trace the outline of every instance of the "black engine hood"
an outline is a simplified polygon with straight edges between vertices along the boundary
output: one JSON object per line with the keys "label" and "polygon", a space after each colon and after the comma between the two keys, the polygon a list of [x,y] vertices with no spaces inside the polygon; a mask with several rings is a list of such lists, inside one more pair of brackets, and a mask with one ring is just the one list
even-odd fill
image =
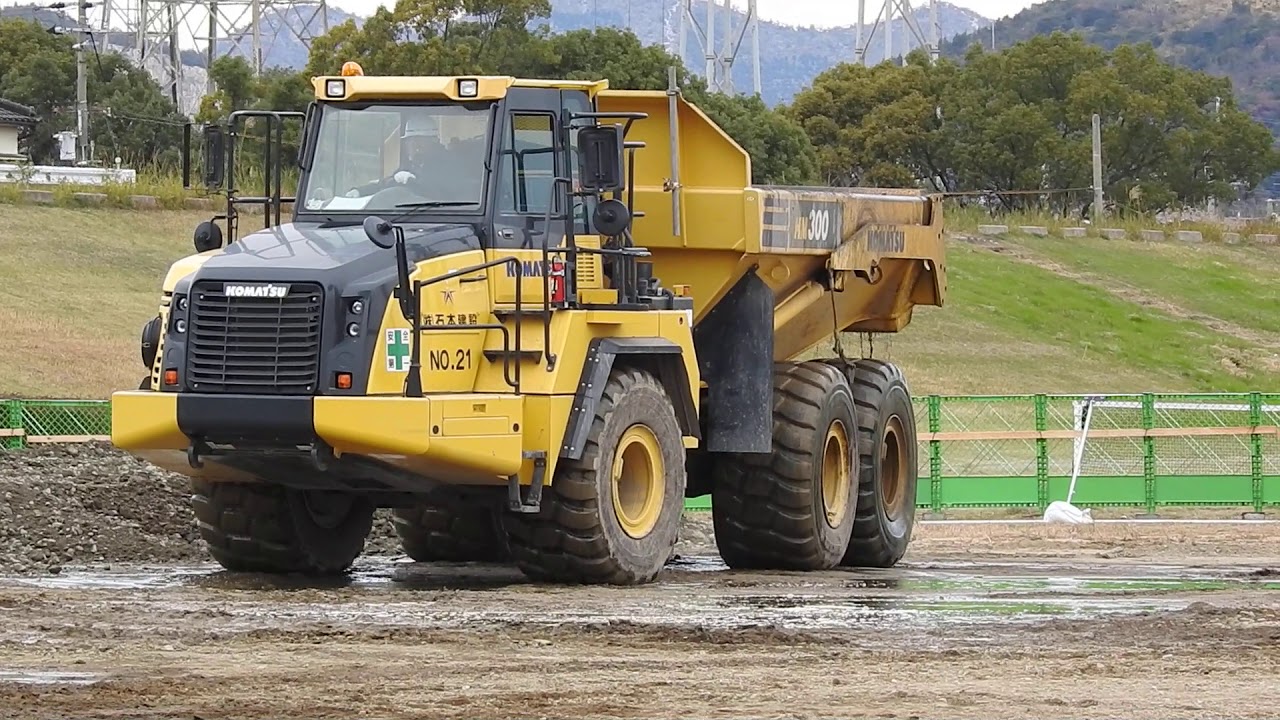
{"label": "black engine hood", "polygon": [[[206,261],[190,280],[217,280],[247,282],[314,281],[331,288],[347,289],[353,284],[376,283],[395,277],[395,250],[381,248],[370,241],[359,224],[326,228],[314,223],[298,224],[289,223],[251,233],[228,245],[222,252]],[[410,263],[419,262],[431,257],[481,247],[474,227],[464,224],[405,225],[405,237]]]}

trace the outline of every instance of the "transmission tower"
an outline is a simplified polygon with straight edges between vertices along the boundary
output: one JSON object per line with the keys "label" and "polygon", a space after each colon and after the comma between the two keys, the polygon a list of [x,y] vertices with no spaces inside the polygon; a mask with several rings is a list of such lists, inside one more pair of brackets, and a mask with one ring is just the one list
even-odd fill
{"label": "transmission tower", "polygon": [[[746,37],[750,32],[754,94],[762,94],[760,59],[759,20],[756,0],[747,0],[747,11],[743,24],[737,29],[735,38],[735,13],[730,0],[723,0],[723,6],[717,6],[718,0],[702,0],[705,10],[705,24],[699,24],[694,9],[694,0],[679,0],[677,40],[678,56],[683,61],[687,55],[687,40],[690,26],[702,49],[705,62],[705,75],[710,89],[728,94],[734,94],[733,67]],[[718,49],[716,45],[717,13],[723,14],[723,41]]]}
{"label": "transmission tower", "polygon": [[[282,37],[294,37],[309,51],[313,40],[329,30],[327,0],[103,0],[100,24],[103,30],[113,33],[113,42],[122,31],[129,39],[135,62],[152,73],[173,101],[182,106],[183,65],[181,55],[184,46],[202,53],[206,71],[217,58],[230,55],[244,56],[256,73],[262,73],[265,59]],[[206,74],[204,93],[214,92],[213,82]]]}
{"label": "transmission tower", "polygon": [[[918,47],[927,48],[932,63],[937,61],[939,54],[939,38],[940,32],[937,10],[937,0],[920,0],[928,2],[930,15],[929,30],[927,35],[921,28],[915,16],[912,0],[883,0],[881,7],[869,31],[864,35],[863,28],[867,25],[866,0],[858,0],[858,15],[856,27],[857,36],[855,54],[855,59],[858,64],[865,65],[867,52],[878,29],[883,26],[884,34],[884,60],[891,60],[895,55],[893,43],[893,21],[896,16],[900,16],[910,35],[914,36]],[[906,50],[909,50],[910,40],[908,38]],[[878,3],[882,0],[871,0]]]}

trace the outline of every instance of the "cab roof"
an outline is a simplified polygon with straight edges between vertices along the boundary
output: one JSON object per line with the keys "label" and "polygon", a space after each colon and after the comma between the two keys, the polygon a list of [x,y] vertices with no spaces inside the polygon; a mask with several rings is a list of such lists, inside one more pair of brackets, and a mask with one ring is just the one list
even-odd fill
{"label": "cab roof", "polygon": [[[332,75],[313,77],[312,81],[316,99],[324,101],[437,98],[457,101],[476,100],[497,100],[503,98],[511,87],[582,90],[592,98],[609,87],[608,80],[584,81],[515,78],[511,76],[373,76],[355,74],[351,75]],[[463,89],[469,89],[470,81],[475,81],[475,93],[464,93]]]}

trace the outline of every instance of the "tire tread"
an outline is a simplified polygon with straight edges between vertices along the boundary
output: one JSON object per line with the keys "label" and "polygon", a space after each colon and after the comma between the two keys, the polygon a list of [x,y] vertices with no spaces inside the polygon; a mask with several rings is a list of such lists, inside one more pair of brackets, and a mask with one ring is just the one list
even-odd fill
{"label": "tire tread", "polygon": [[815,516],[815,463],[822,463],[821,452],[813,455],[813,435],[826,432],[822,422],[827,395],[846,379],[836,370],[819,362],[775,365],[774,378],[773,452],[766,455],[744,454],[726,455],[716,464],[718,472],[712,502],[717,547],[726,564],[738,568],[804,570],[828,569],[838,563],[839,557],[832,558],[814,535],[814,523],[825,523],[825,518]]}

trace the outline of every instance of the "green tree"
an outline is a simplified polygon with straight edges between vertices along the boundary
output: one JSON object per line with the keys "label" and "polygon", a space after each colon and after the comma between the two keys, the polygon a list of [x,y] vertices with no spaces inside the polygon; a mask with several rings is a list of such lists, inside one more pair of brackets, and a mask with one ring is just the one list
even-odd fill
{"label": "green tree", "polygon": [[955,66],[945,61],[934,67],[919,52],[910,55],[905,68],[886,63],[869,68],[853,64],[840,64],[816,77],[812,86],[797,95],[787,112],[800,125],[817,149],[818,173],[824,183],[835,186],[879,185],[906,186],[925,184],[939,190],[951,188],[945,150],[949,145],[939,116],[943,103],[941,95],[957,73]]}
{"label": "green tree", "polygon": [[127,58],[115,53],[106,53],[90,58],[88,65],[87,90],[93,110],[91,133],[99,161],[111,163],[118,156],[125,165],[133,168],[156,166],[175,168],[181,161],[180,146],[185,119],[170,99],[147,72],[135,66]]}
{"label": "green tree", "polygon": [[54,137],[58,132],[75,128],[75,65],[71,38],[50,34],[39,23],[18,19],[0,19],[0,96],[32,107],[40,118],[27,142],[32,159],[39,161],[56,156],[57,147]]}
{"label": "green tree", "polygon": [[[1236,187],[1251,187],[1280,166],[1270,133],[1237,107],[1228,81],[1164,63],[1149,46],[1121,46],[1109,53],[1072,34],[1054,33],[991,54],[974,45],[959,65],[945,59],[933,65],[918,51],[902,67],[887,63],[871,68],[843,64],[824,73],[796,97],[789,111],[818,149],[819,175],[833,185],[879,184],[928,187],[936,190],[990,193],[1009,210],[1044,203],[1047,196],[1061,212],[1074,206],[1091,213],[1092,115],[1098,112],[1103,124],[1104,190],[1111,199],[1126,199],[1137,188],[1147,210],[1235,198]],[[1036,191],[1086,189],[1073,194]]]}
{"label": "green tree", "polygon": [[[115,52],[90,52],[86,81],[90,112],[90,138],[97,152],[95,160],[110,163],[116,156],[132,167],[176,162],[183,118],[151,77]],[[0,19],[0,96],[34,107],[40,119],[29,141],[30,155],[38,162],[52,161],[57,155],[56,133],[76,129],[76,68],[72,37],[50,33],[39,23],[17,19]]]}

